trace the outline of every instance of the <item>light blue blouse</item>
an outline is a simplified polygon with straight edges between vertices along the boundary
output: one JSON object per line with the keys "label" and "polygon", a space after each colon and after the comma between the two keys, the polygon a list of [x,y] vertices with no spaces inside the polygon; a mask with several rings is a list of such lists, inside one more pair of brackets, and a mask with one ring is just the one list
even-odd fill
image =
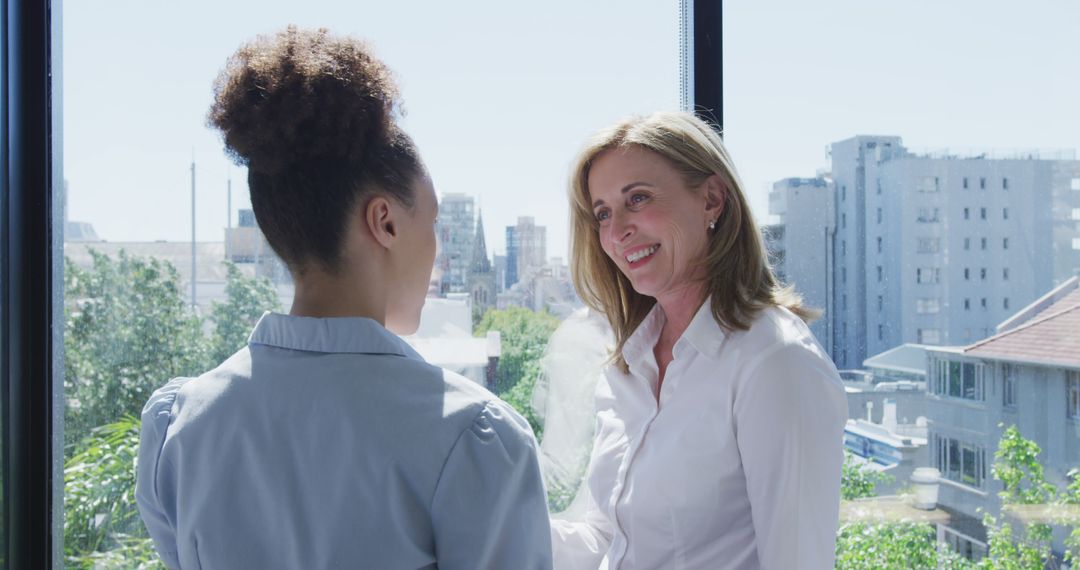
{"label": "light blue blouse", "polygon": [[535,440],[527,423],[507,405],[470,380],[427,364],[407,344],[374,321],[360,318],[317,319],[265,313],[245,347],[215,369],[197,378],[176,378],[154,393],[143,411],[136,495],[138,508],[161,556],[169,568],[219,569],[424,568],[551,568],[551,551],[545,494],[538,465]]}

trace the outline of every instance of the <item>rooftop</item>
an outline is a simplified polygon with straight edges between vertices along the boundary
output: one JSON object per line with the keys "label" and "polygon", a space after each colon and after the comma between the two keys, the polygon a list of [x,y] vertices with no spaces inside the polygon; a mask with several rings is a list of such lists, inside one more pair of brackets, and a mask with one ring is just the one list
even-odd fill
{"label": "rooftop", "polygon": [[926,363],[927,345],[908,343],[893,348],[868,358],[863,363],[864,368],[873,368],[926,376]]}

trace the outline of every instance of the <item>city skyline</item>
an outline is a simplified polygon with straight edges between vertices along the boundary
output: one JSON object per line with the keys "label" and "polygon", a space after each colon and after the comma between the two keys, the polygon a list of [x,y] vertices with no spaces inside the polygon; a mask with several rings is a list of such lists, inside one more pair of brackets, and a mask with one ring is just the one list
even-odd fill
{"label": "city skyline", "polygon": [[[469,192],[484,206],[491,252],[506,252],[500,229],[525,212],[549,228],[549,251],[565,255],[568,240],[565,183],[570,160],[591,133],[625,115],[675,108],[678,102],[678,2],[558,2],[510,9],[492,0],[461,6],[426,5],[418,19],[414,9],[377,3],[314,2],[301,7],[282,2],[262,2],[256,12],[242,5],[196,1],[180,6],[64,4],[63,58],[64,176],[71,182],[71,219],[92,222],[100,236],[111,241],[190,239],[189,167],[193,151],[198,164],[198,239],[220,239],[225,222],[225,187],[231,173],[235,209],[247,207],[245,172],[225,159],[218,136],[203,125],[214,76],[240,42],[292,22],[303,26],[334,25],[334,30],[369,39],[400,78],[406,110],[405,125],[418,141],[440,193]],[[913,2],[900,5],[852,5],[838,0],[831,4],[725,2],[725,37],[725,136],[759,222],[767,219],[767,192],[773,182],[788,177],[809,177],[826,165],[825,146],[830,140],[883,132],[900,134],[912,148],[1080,148],[1080,113],[1071,95],[1080,91],[1080,76],[1061,72],[1076,63],[1069,42],[1069,22],[1080,20],[1080,5],[1036,0],[1019,11],[1006,2]],[[909,30],[921,30],[919,42],[909,40]],[[189,30],[200,29],[200,41],[191,42]]]}

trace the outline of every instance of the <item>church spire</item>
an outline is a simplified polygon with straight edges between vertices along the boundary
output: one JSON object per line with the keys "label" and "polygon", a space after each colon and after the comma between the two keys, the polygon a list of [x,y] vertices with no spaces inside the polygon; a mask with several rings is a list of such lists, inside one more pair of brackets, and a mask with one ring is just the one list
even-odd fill
{"label": "church spire", "polygon": [[478,215],[475,232],[475,238],[474,245],[472,249],[472,258],[470,267],[472,273],[487,273],[491,271],[491,264],[486,251],[486,246],[482,218],[482,211],[478,210]]}

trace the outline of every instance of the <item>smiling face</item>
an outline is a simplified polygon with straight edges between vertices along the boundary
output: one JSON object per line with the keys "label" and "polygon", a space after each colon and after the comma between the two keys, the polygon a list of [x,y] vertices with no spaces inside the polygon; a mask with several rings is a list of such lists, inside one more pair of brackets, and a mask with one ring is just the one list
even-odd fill
{"label": "smiling face", "polygon": [[[601,246],[638,292],[661,301],[686,299],[691,302],[699,302],[701,262],[707,250],[709,224],[719,216],[720,208],[704,189],[691,189],[668,161],[657,153],[635,146],[606,150],[594,160],[589,171],[587,186],[598,228]],[[716,183],[711,180],[705,186]]]}

